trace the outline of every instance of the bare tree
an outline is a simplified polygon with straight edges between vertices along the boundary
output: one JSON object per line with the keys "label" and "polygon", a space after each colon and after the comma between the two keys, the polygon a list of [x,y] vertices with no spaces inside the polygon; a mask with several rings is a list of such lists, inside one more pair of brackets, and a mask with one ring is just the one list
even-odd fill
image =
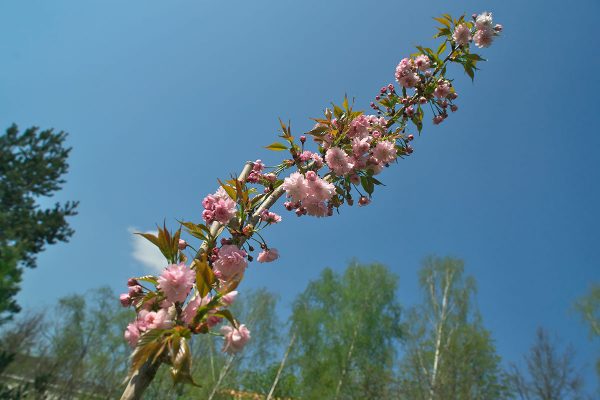
{"label": "bare tree", "polygon": [[561,353],[555,341],[551,339],[547,331],[542,328],[538,328],[535,341],[528,354],[524,355],[525,371],[521,370],[516,364],[511,365],[510,382],[516,396],[523,400],[572,400],[585,398],[582,392],[583,382],[581,375],[574,366],[574,350],[569,346]]}

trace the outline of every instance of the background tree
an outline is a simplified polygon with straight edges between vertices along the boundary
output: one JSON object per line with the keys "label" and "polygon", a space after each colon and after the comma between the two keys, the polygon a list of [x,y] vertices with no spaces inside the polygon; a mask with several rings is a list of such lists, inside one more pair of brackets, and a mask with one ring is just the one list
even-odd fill
{"label": "background tree", "polygon": [[[591,339],[596,339],[600,338],[600,284],[593,284],[586,295],[579,299],[575,305],[577,310],[589,327],[589,331]],[[600,378],[600,358],[597,359],[596,366],[596,371],[599,378]]]}
{"label": "background tree", "polygon": [[551,340],[547,331],[541,328],[537,329],[535,341],[528,354],[524,356],[526,369],[524,373],[517,365],[512,365],[510,376],[511,385],[517,398],[524,400],[573,400],[585,398],[582,392],[583,384],[582,377],[575,367],[574,352],[570,347],[561,353],[555,342]]}
{"label": "background tree", "polygon": [[450,258],[440,258],[430,257],[425,261],[420,273],[420,284],[424,297],[423,302],[410,310],[407,318],[408,332],[404,345],[404,354],[400,364],[400,373],[397,390],[400,398],[413,400],[472,399],[501,399],[506,397],[508,392],[503,380],[500,362],[490,332],[483,327],[481,316],[473,304],[476,285],[473,277],[464,277],[464,266],[461,260]]}
{"label": "background tree", "polygon": [[12,125],[0,139],[0,324],[20,309],[14,298],[18,291],[22,273],[22,266],[32,268],[36,266],[36,255],[43,250],[45,245],[68,240],[73,233],[67,222],[66,217],[75,215],[77,202],[56,203],[52,208],[41,208],[39,203],[40,198],[49,197],[59,190],[64,182],[63,176],[68,170],[67,158],[71,149],[64,146],[66,133],[62,132],[55,133],[52,129],[40,131],[33,127],[20,134],[16,125]]}
{"label": "background tree", "polygon": [[293,350],[293,364],[299,378],[300,398],[353,399],[388,398],[396,354],[395,346],[401,336],[400,317],[400,307],[396,301],[397,277],[381,264],[361,265],[353,262],[341,277],[329,268],[323,271],[319,279],[310,283],[307,288],[296,300],[293,307],[291,335],[297,333],[297,344]]}

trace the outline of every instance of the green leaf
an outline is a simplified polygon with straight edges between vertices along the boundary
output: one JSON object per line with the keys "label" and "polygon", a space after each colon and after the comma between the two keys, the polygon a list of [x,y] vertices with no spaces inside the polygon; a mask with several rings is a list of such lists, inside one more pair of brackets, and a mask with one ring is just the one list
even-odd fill
{"label": "green leaf", "polygon": [[228,310],[220,310],[213,314],[213,315],[226,318],[232,325],[235,328],[239,327],[238,326],[237,322],[230,311]]}
{"label": "green leaf", "polygon": [[448,27],[449,28],[451,28],[450,22],[446,19],[437,17],[434,17],[433,19]]}
{"label": "green leaf", "polygon": [[288,149],[288,147],[287,146],[283,144],[278,142],[275,142],[265,147],[266,149],[274,151],[283,151]]}
{"label": "green leaf", "polygon": [[370,176],[362,176],[361,179],[361,184],[364,190],[370,195],[373,193],[374,189],[373,178]]}
{"label": "green leaf", "polygon": [[438,56],[444,52],[446,48],[446,43],[448,42],[444,41],[438,48],[437,50],[437,54]]}
{"label": "green leaf", "polygon": [[333,103],[334,111],[334,115],[338,120],[342,117],[343,113],[343,110],[338,106],[334,104]]}
{"label": "green leaf", "polygon": [[147,275],[139,277],[133,278],[138,281],[142,281],[150,283],[154,285],[157,285],[158,283],[157,278],[154,276],[150,275]]}
{"label": "green leaf", "polygon": [[212,270],[206,261],[206,254],[203,254],[201,260],[197,259],[194,260],[191,266],[196,272],[196,286],[200,296],[205,297],[210,291],[212,287],[216,280],[215,276]]}

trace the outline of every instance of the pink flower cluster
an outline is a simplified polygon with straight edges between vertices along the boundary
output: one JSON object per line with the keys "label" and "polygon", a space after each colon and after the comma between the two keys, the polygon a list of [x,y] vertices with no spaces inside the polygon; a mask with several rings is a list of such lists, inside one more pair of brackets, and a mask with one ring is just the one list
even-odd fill
{"label": "pink flower cluster", "polygon": [[298,215],[306,214],[319,217],[323,217],[328,215],[330,209],[327,203],[333,196],[335,192],[335,186],[319,177],[317,173],[313,171],[308,171],[305,176],[298,172],[294,172],[288,177],[284,179],[283,187],[291,201],[286,204],[287,209],[295,208]]}
{"label": "pink flower cluster", "polygon": [[195,272],[181,263],[170,265],[166,268],[158,279],[158,287],[165,295],[168,302],[173,303],[178,302],[183,303],[192,288],[195,281]]}
{"label": "pink flower cluster", "polygon": [[125,339],[127,340],[131,347],[135,347],[141,334],[149,330],[156,329],[168,329],[173,325],[173,321],[170,318],[166,309],[162,309],[155,311],[141,310],[138,314],[136,320],[127,325],[124,335]]}
{"label": "pink flower cluster", "polygon": [[270,210],[265,210],[261,213],[260,218],[261,220],[270,224],[273,224],[281,222],[282,218],[282,217],[275,213],[268,211]]}
{"label": "pink flower cluster", "polygon": [[207,196],[203,199],[202,204],[205,209],[202,214],[203,219],[209,224],[215,221],[217,221],[225,225],[235,216],[237,209],[236,204],[229,196],[223,188],[219,186],[219,189],[213,194]]}
{"label": "pink flower cluster", "polygon": [[250,339],[250,332],[247,327],[243,323],[236,328],[229,326],[224,326],[221,328],[221,332],[224,336],[224,345],[222,351],[227,353],[232,354],[236,353],[242,350],[246,344]]}
{"label": "pink flower cluster", "polygon": [[398,82],[405,88],[410,88],[415,87],[419,83],[421,79],[418,73],[419,71],[424,72],[430,68],[431,62],[429,58],[425,55],[419,55],[415,60],[408,58],[402,59],[396,68],[395,77]]}
{"label": "pink flower cluster", "polygon": [[247,253],[239,248],[237,245],[227,244],[221,247],[218,251],[216,260],[213,264],[213,270],[215,274],[220,280],[228,281],[233,278],[242,276],[247,266]]}
{"label": "pink flower cluster", "polygon": [[488,47],[493,43],[494,37],[498,35],[502,30],[502,25],[496,24],[498,25],[493,26],[492,14],[489,12],[484,12],[475,18],[475,25],[476,31],[473,36],[473,40],[477,47],[482,48]]}

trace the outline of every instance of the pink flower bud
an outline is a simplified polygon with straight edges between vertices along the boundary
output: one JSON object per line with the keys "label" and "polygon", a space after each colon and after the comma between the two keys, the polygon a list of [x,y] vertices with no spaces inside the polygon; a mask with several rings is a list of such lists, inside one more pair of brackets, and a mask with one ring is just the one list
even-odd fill
{"label": "pink flower bud", "polygon": [[380,91],[382,94],[387,92],[387,87],[382,87],[380,90]]}
{"label": "pink flower bud", "polygon": [[138,281],[137,280],[133,278],[129,278],[127,283],[129,287],[130,286],[134,286],[138,285]]}
{"label": "pink flower bud", "polygon": [[134,285],[136,286],[130,286],[129,289],[129,297],[136,297],[142,293],[142,287],[138,285]]}
{"label": "pink flower bud", "polygon": [[406,148],[406,152],[409,154],[412,154],[414,150],[413,149],[411,146],[407,146]]}
{"label": "pink flower bud", "polygon": [[317,179],[317,174],[313,171],[308,171],[306,174],[306,179],[309,181],[315,182]]}
{"label": "pink flower bud", "polygon": [[187,246],[187,242],[185,240],[181,239],[179,239],[178,246],[179,250],[185,250]]}
{"label": "pink flower bud", "polygon": [[438,115],[433,118],[433,123],[436,125],[440,124],[444,119],[441,115]]}
{"label": "pink flower bud", "polygon": [[119,300],[120,298],[120,302],[123,307],[128,307],[130,306],[132,301],[131,297],[127,294],[121,294]]}
{"label": "pink flower bud", "polygon": [[356,174],[351,174],[349,178],[351,183],[357,185],[360,183],[360,177]]}
{"label": "pink flower bud", "polygon": [[232,305],[238,294],[238,291],[232,291],[223,296],[222,297],[221,299],[224,304],[228,305]]}
{"label": "pink flower bud", "polygon": [[456,112],[458,109],[459,108],[455,105],[451,105],[450,109],[451,109],[452,112]]}
{"label": "pink flower bud", "polygon": [[427,99],[423,96],[422,95],[419,99],[419,101],[422,105],[423,104],[427,103]]}
{"label": "pink flower bud", "polygon": [[448,97],[452,100],[456,100],[454,99],[458,98],[458,94],[455,92],[451,92],[453,93],[450,93]]}
{"label": "pink flower bud", "polygon": [[292,202],[288,201],[284,202],[284,207],[289,211],[290,211],[294,208]]}
{"label": "pink flower bud", "polygon": [[302,208],[297,208],[295,211],[296,215],[299,217],[303,215],[303,211]]}
{"label": "pink flower bud", "polygon": [[414,139],[414,135],[413,134],[409,134],[407,138],[409,140],[407,141],[412,141]]}
{"label": "pink flower bud", "polygon": [[503,28],[504,27],[500,24],[496,24],[494,27],[494,30],[497,32],[502,32]]}
{"label": "pink flower bud", "polygon": [[394,89],[395,89],[393,84],[390,83],[388,86],[388,88],[390,91],[394,91]]}
{"label": "pink flower bud", "polygon": [[300,141],[301,143],[305,143],[306,141],[306,136],[302,135],[304,136],[300,136]]}
{"label": "pink flower bud", "polygon": [[365,206],[369,204],[370,203],[370,199],[369,199],[365,196],[361,196],[358,203],[360,207],[361,206]]}

